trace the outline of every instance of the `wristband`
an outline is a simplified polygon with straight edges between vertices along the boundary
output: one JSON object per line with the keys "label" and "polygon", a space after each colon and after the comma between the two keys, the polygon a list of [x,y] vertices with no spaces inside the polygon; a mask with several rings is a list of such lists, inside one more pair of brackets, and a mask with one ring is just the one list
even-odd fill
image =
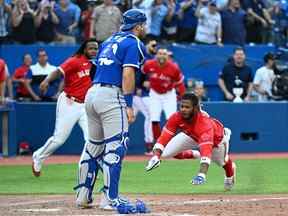
{"label": "wristband", "polygon": [[133,94],[125,94],[124,97],[124,99],[126,103],[127,107],[132,108],[133,100]]}

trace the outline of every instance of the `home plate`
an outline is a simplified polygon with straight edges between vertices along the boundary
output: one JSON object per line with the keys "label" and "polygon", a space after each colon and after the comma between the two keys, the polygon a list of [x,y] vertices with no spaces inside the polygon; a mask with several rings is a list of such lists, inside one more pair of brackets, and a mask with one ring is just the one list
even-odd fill
{"label": "home plate", "polygon": [[61,209],[55,208],[46,209],[40,208],[42,209],[22,209],[18,211],[31,212],[56,212],[61,211]]}

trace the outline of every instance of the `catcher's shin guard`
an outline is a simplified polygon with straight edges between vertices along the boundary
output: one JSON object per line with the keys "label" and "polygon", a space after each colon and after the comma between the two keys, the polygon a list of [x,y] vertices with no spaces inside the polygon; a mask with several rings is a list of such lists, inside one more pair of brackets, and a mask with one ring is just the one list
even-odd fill
{"label": "catcher's shin guard", "polygon": [[[112,201],[113,200],[118,198],[118,188],[120,177],[122,161],[125,155],[127,147],[127,143],[129,139],[128,134],[124,134],[122,138],[118,140],[107,143],[106,146],[105,153],[103,157],[103,167],[104,185],[106,189],[107,187],[107,193],[108,199]],[[109,139],[113,139],[113,137]]]}
{"label": "catcher's shin guard", "polygon": [[93,202],[92,195],[94,186],[99,169],[101,169],[102,164],[101,163],[102,151],[103,153],[104,147],[103,142],[99,142],[99,145],[88,143],[86,145],[81,157],[79,164],[78,179],[78,185],[73,189],[77,191],[76,205],[80,207],[82,207],[86,206],[91,203]]}

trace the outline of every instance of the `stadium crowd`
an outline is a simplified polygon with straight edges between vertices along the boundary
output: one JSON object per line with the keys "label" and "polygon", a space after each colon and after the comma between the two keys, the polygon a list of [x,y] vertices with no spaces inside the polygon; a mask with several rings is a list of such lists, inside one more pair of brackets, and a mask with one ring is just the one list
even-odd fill
{"label": "stadium crowd", "polygon": [[[0,44],[36,44],[40,46],[44,44],[77,44],[93,36],[100,43],[117,31],[121,25],[121,17],[123,12],[130,8],[137,8],[143,10],[147,17],[146,25],[147,33],[146,39],[147,49],[151,49],[151,41],[155,49],[159,45],[175,42],[180,43],[189,43],[215,45],[222,46],[228,44],[240,45],[251,44],[274,44],[278,46],[287,46],[288,28],[288,3],[284,0],[153,0],[89,0],[85,1],[79,0],[60,0],[56,1],[46,0],[0,0]],[[9,68],[3,59],[0,63],[2,75],[1,98],[4,98],[4,89],[8,86],[8,96],[12,99],[34,101],[55,101],[64,84],[60,79],[53,84],[45,95],[39,95],[39,83],[56,68],[53,63],[49,64],[47,52],[43,49],[38,50],[36,64],[32,64],[31,53],[26,53],[23,57],[23,64],[9,74]],[[262,100],[271,99],[271,87],[274,76],[273,69],[274,57],[270,56],[269,61],[264,59],[264,69],[257,71],[253,86],[253,73],[245,61],[245,51],[240,49],[232,54],[232,58],[224,65],[218,81],[219,86],[223,93],[226,100],[235,100],[235,85],[240,85],[242,89],[239,95],[246,101],[251,100],[251,94]],[[191,77],[185,77],[185,83],[188,91],[195,91],[203,101],[209,100],[206,93],[205,84],[202,80],[195,80]],[[149,58],[156,54],[156,49]]]}
{"label": "stadium crowd", "polygon": [[55,1],[47,0],[0,0],[0,43],[14,43],[21,44],[44,43],[68,43],[73,44],[93,36],[100,42],[104,41],[108,37],[114,32],[116,32],[121,24],[121,14],[126,10],[131,7],[140,9],[144,11],[147,17],[147,39],[153,38],[159,41],[188,42],[194,42],[200,44],[234,44],[243,45],[246,43],[272,43],[282,45],[287,44],[288,22],[288,9],[286,0],[171,0],[102,0],[59,0]]}

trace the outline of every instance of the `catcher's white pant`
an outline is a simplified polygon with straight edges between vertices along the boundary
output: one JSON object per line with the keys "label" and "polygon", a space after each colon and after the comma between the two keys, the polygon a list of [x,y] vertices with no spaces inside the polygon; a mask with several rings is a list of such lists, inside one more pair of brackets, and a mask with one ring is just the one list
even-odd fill
{"label": "catcher's white pant", "polygon": [[[166,146],[161,156],[165,158],[173,157],[174,156],[183,151],[191,149],[198,149],[198,145],[194,139],[182,132],[179,133],[173,137]],[[231,134],[231,130],[227,128],[224,128],[224,136],[222,140],[219,144],[218,148],[213,148],[211,160],[221,167],[225,165],[226,161],[228,161],[229,146],[229,142]]]}
{"label": "catcher's white pant", "polygon": [[147,97],[134,96],[133,99],[133,108],[135,115],[136,116],[139,111],[143,114],[145,118],[144,125],[144,139],[146,143],[151,143],[155,140],[153,138],[152,127],[150,117],[149,107],[150,105],[150,99],[147,95]]}
{"label": "catcher's white pant", "polygon": [[151,119],[152,122],[160,122],[160,121],[162,110],[164,111],[166,119],[168,119],[173,113],[177,111],[177,97],[175,89],[173,89],[164,94],[160,94],[151,89],[150,92],[149,97],[150,95],[150,107],[149,107]]}
{"label": "catcher's white pant", "polygon": [[85,140],[87,140],[88,135],[88,131],[87,120],[84,103],[78,103],[70,99],[66,96],[65,92],[62,92],[59,96],[57,101],[56,112],[56,116],[55,127],[53,135],[46,142],[42,147],[35,151],[33,155],[33,159],[34,159],[41,163],[62,145],[63,145],[66,140],[69,136],[75,124],[78,123],[82,130]]}

